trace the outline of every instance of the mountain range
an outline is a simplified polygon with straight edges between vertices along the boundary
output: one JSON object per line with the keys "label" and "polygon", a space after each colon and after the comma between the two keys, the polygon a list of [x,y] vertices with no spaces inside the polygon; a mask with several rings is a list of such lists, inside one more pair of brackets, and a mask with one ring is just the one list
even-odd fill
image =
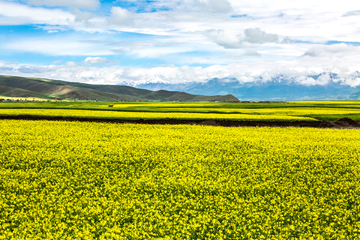
{"label": "mountain range", "polygon": [[114,101],[238,101],[235,97],[231,95],[219,96],[221,95],[211,96],[196,95],[177,91],[172,91],[162,90],[154,91],[136,88],[128,86],[106,85],[98,85],[79,83],[45,79],[20,77],[14,76],[8,76],[0,75],[0,98],[12,97],[25,98],[37,98],[52,99],[57,98],[60,100],[65,99],[72,100],[76,99],[85,100]]}
{"label": "mountain range", "polygon": [[139,88],[156,91],[161,89],[165,90],[180,91],[191,94],[212,95],[225,95],[230,94],[243,101],[274,100],[331,100],[354,99],[360,99],[360,88],[348,85],[336,74],[328,74],[326,75],[328,79],[322,82],[321,78],[324,74],[315,75],[307,76],[307,78],[311,78],[314,82],[311,84],[304,84],[291,77],[281,75],[266,81],[260,78],[252,82],[241,82],[234,78],[214,78],[204,82],[195,82],[174,84],[163,82],[122,83],[120,84],[131,86],[135,86]]}
{"label": "mountain range", "polygon": [[242,82],[235,78],[214,78],[204,82],[193,82],[172,84],[167,82],[155,82],[151,81],[143,82],[124,82],[117,85],[97,85],[56,80],[0,75],[0,98],[9,97],[32,97],[50,99],[58,98],[61,99],[74,99],[108,101],[237,101],[238,99],[242,101],[276,101],[299,100],[329,100],[360,99],[360,88],[356,85],[356,81],[360,79],[360,72],[357,76],[353,76],[352,82],[352,86],[347,79],[342,78],[336,74],[321,74],[308,76],[302,80],[310,79],[310,81],[302,82],[297,79],[282,75],[266,80],[259,78],[251,82]]}

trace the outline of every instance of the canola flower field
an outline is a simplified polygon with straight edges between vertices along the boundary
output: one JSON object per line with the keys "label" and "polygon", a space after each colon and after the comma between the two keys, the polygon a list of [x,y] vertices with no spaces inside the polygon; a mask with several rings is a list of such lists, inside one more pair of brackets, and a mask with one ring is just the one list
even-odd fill
{"label": "canola flower field", "polygon": [[96,110],[98,111],[91,110],[57,109],[0,109],[0,116],[20,116],[63,117],[81,118],[102,119],[207,119],[240,120],[246,120],[287,121],[294,121],[298,120],[309,121],[317,121],[313,118],[304,116],[292,116],[285,114],[227,114],[205,113],[170,112],[140,112],[106,111]]}
{"label": "canola flower field", "polygon": [[46,121],[0,120],[0,239],[360,239],[360,130],[293,128],[234,128],[182,125],[147,125]]}
{"label": "canola flower field", "polygon": [[[64,116],[68,115],[72,117],[84,117],[105,118],[109,119],[113,118],[146,119],[162,119],[166,118],[177,119],[208,119],[255,120],[264,120],[275,121],[282,120],[286,121],[297,120],[326,120],[335,121],[345,117],[350,118],[356,121],[360,121],[360,101],[290,101],[288,102],[258,103],[220,103],[208,102],[186,103],[140,103],[136,102],[130,103],[83,102],[59,102],[41,103],[35,102],[21,103],[0,103],[0,116],[18,115],[38,115],[42,116],[48,114],[54,116]],[[85,112],[76,111],[74,110],[82,110]],[[93,112],[94,110],[103,112]],[[63,111],[54,111],[55,109]]]}

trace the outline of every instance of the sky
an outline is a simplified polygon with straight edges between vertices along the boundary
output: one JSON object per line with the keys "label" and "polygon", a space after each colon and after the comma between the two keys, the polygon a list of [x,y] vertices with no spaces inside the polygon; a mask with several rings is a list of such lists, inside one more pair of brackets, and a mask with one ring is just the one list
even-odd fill
{"label": "sky", "polygon": [[[360,69],[360,1],[345,0],[339,1],[307,0],[131,0],[0,0],[0,74],[54,79],[95,84],[113,84],[130,83],[134,85],[147,82],[185,83],[190,82],[204,82],[213,78],[235,78],[240,82],[267,81],[277,76],[286,76],[306,85],[327,84],[330,80],[329,73],[336,73],[344,84],[355,86],[360,85],[359,73]],[[318,79],[308,76],[322,74]]]}

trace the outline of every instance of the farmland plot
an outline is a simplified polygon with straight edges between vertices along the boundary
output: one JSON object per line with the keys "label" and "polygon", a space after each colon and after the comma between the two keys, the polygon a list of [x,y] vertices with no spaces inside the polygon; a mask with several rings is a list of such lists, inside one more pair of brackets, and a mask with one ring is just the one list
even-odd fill
{"label": "farmland plot", "polygon": [[299,120],[310,121],[316,121],[316,119],[310,117],[281,115],[242,114],[226,114],[204,113],[192,113],[170,112],[166,113],[162,112],[132,112],[110,111],[79,110],[69,109],[0,109],[0,116],[26,116],[59,117],[85,118],[98,119],[146,119],[209,119],[232,120],[258,120],[267,121],[271,120],[282,121],[295,121]]}
{"label": "farmland plot", "polygon": [[230,128],[203,126],[168,126],[74,122],[0,120],[0,239],[143,239],[147,238],[178,239],[289,239],[293,238],[308,239],[337,239],[341,238],[354,239],[359,238],[360,220],[360,131],[300,128]]}

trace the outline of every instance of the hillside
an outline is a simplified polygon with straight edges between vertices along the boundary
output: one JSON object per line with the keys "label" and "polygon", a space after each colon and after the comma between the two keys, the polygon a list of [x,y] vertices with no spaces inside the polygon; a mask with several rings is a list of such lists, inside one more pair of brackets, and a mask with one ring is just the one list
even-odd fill
{"label": "hillside", "polygon": [[136,88],[135,87],[114,85],[96,85],[80,83],[69,82],[57,80],[42,79],[0,75],[0,96],[11,97],[41,97],[47,99],[51,99],[55,98],[72,100],[73,99],[88,100],[111,101],[236,101],[237,99],[231,95],[219,96],[221,95],[213,96],[195,95],[177,91],[168,91],[164,90],[154,91]]}

